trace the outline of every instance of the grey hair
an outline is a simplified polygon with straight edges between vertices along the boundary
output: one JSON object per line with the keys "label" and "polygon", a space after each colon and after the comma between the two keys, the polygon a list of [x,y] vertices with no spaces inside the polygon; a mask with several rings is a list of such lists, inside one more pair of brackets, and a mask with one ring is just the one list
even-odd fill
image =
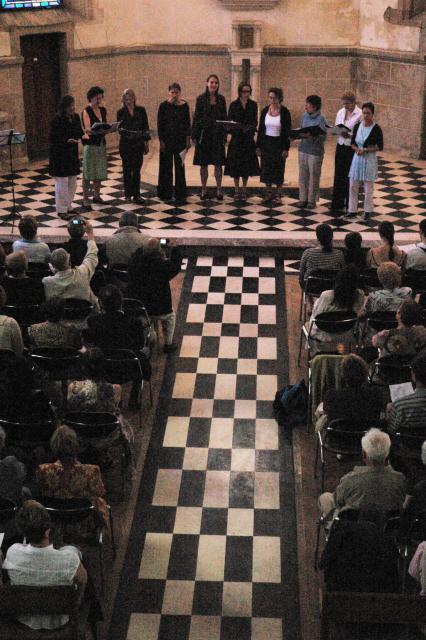
{"label": "grey hair", "polygon": [[426,440],[425,440],[422,445],[421,454],[422,463],[425,465],[426,465]]}
{"label": "grey hair", "polygon": [[121,214],[121,216],[119,220],[119,227],[129,226],[138,227],[138,218],[136,213],[132,211],[126,211]]}
{"label": "grey hair", "polygon": [[55,270],[62,271],[66,270],[69,264],[69,255],[66,250],[62,248],[58,248],[53,251],[51,255],[51,263]]}
{"label": "grey hair", "polygon": [[377,428],[372,428],[364,435],[361,441],[362,449],[369,459],[373,462],[380,464],[384,464],[390,452],[391,442],[389,435]]}
{"label": "grey hair", "polygon": [[0,428],[0,452],[3,448],[4,449],[6,441],[6,434],[3,428],[1,426]]}

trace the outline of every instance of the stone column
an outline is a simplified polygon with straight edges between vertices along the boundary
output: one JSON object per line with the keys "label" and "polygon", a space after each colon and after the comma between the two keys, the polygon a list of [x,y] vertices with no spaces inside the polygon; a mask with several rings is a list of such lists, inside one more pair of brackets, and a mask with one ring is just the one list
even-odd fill
{"label": "stone column", "polygon": [[250,73],[250,77],[251,81],[250,83],[252,87],[252,96],[253,100],[259,102],[260,98],[261,98],[260,93],[260,73],[261,69],[259,64],[255,66],[251,66]]}
{"label": "stone column", "polygon": [[242,71],[241,64],[232,64],[231,79],[231,100],[235,100],[238,95],[238,86],[242,79]]}

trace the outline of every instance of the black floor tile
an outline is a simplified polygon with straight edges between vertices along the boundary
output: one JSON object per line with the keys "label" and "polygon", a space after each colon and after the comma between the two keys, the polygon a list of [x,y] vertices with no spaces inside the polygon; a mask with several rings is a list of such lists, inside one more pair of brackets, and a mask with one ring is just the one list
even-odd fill
{"label": "black floor tile", "polygon": [[196,376],[196,381],[194,391],[194,398],[203,398],[212,399],[214,396],[214,392],[216,380],[216,374],[208,374],[198,373]]}
{"label": "black floor tile", "polygon": [[185,448],[163,447],[159,453],[159,459],[158,464],[159,468],[169,468],[180,469],[182,468],[185,451]]}
{"label": "black floor tile", "polygon": [[225,293],[225,297],[224,302],[225,305],[240,305],[241,303],[241,294],[233,293]]}
{"label": "black floor tile", "polygon": [[221,631],[220,640],[250,640],[251,636],[251,618],[223,617],[221,623]]}
{"label": "black floor tile", "polygon": [[219,358],[218,362],[217,371],[219,373],[228,373],[232,374],[237,372],[238,360],[236,359],[229,359]]}
{"label": "black floor tile", "polygon": [[210,279],[209,288],[209,292],[224,292],[225,290],[226,277],[216,277],[212,276]]}
{"label": "black floor tile", "polygon": [[244,256],[244,266],[251,266],[255,267],[259,266],[259,256]]}
{"label": "black floor tile", "polygon": [[221,323],[223,315],[223,306],[215,304],[207,304],[206,309],[204,321],[211,323]]}
{"label": "black floor tile", "polygon": [[223,323],[221,329],[221,335],[224,336],[229,336],[238,337],[239,335],[239,324],[233,323]]}
{"label": "black floor tile", "polygon": [[243,281],[242,290],[243,293],[258,293],[259,283],[259,279],[254,277],[243,277]]}
{"label": "black floor tile", "polygon": [[191,292],[190,303],[193,304],[206,304],[207,300],[207,293],[205,292],[193,292],[192,294]]}
{"label": "black floor tile", "polygon": [[163,615],[161,618],[158,640],[170,640],[175,639],[184,640],[188,640],[190,631],[190,624],[191,618],[190,616],[174,615]]}
{"label": "black floor tile", "polygon": [[229,508],[254,508],[254,473],[250,472],[237,472],[231,471],[229,501]]}
{"label": "black floor tile", "polygon": [[258,307],[253,305],[241,305],[241,323],[257,324],[258,320]]}
{"label": "black floor tile", "polygon": [[249,536],[228,536],[226,542],[225,567],[224,578],[226,582],[250,582],[252,578],[253,538]]}
{"label": "black floor tile", "polygon": [[185,326],[184,331],[185,335],[202,335],[203,325],[202,321],[199,323],[185,323]]}
{"label": "black floor tile", "polygon": [[255,400],[256,398],[256,377],[257,376],[253,375],[237,374],[236,395],[236,399],[240,399]]}
{"label": "black floor tile", "polygon": [[279,618],[283,616],[284,599],[281,585],[279,584],[253,583],[252,602],[252,612],[254,617]]}
{"label": "black floor tile", "polygon": [[182,474],[181,483],[178,501],[178,506],[202,506],[204,493],[205,479],[205,471],[182,470]]}
{"label": "black floor tile", "polygon": [[208,418],[201,418],[193,417],[195,418],[190,418],[188,432],[186,447],[208,447],[210,438],[211,420]]}
{"label": "black floor tile", "polygon": [[166,581],[164,580],[137,580],[131,594],[131,600],[128,605],[130,611],[133,611],[141,613],[161,613]]}
{"label": "black floor tile", "polygon": [[195,584],[193,604],[193,615],[220,615],[222,610],[223,584],[222,582],[206,581],[197,581]]}
{"label": "black floor tile", "polygon": [[258,419],[263,418],[274,418],[273,403],[270,401],[259,401],[259,399],[256,403],[256,416]]}
{"label": "black floor tile", "polygon": [[198,360],[197,358],[193,358],[179,357],[176,362],[176,372],[180,372],[195,373],[197,370]]}
{"label": "black floor tile", "polygon": [[254,536],[272,536],[279,537],[283,534],[282,525],[282,517],[280,511],[273,509],[254,509]]}
{"label": "black floor tile", "polygon": [[170,403],[170,408],[168,412],[169,415],[181,417],[186,417],[190,414],[192,403],[192,399],[172,399]]}
{"label": "black floor tile", "polygon": [[202,513],[201,528],[200,533],[203,535],[226,535],[227,531],[227,522],[228,510],[223,508],[203,508]]}
{"label": "black floor tile", "polygon": [[213,417],[221,417],[225,418],[229,417],[232,418],[234,414],[235,404],[235,400],[214,400],[213,409]]}
{"label": "black floor tile", "polygon": [[217,358],[219,351],[219,344],[220,338],[215,336],[203,336],[201,342],[200,357],[212,357]]}
{"label": "black floor tile", "polygon": [[209,448],[207,468],[210,470],[230,470],[231,466],[231,455],[232,453],[230,449]]}
{"label": "black floor tile", "polygon": [[257,375],[272,375],[277,373],[277,364],[276,360],[264,359],[257,361]]}
{"label": "black floor tile", "polygon": [[281,467],[280,451],[271,450],[257,450],[255,453],[255,470],[260,472],[263,471],[272,471],[279,472]]}
{"label": "black floor tile", "polygon": [[238,357],[241,359],[257,359],[257,338],[242,337],[239,341],[239,346]]}
{"label": "black floor tile", "polygon": [[239,419],[234,419],[233,444],[232,443],[233,448],[255,448],[255,420],[247,419]]}
{"label": "black floor tile", "polygon": [[170,580],[195,580],[197,563],[199,535],[186,535],[174,534],[173,536],[169,562],[167,578]]}
{"label": "black floor tile", "polygon": [[230,277],[242,277],[243,275],[243,267],[229,266],[228,267],[227,276]]}
{"label": "black floor tile", "polygon": [[146,520],[146,531],[162,533],[173,533],[176,513],[176,508],[174,507],[150,506]]}

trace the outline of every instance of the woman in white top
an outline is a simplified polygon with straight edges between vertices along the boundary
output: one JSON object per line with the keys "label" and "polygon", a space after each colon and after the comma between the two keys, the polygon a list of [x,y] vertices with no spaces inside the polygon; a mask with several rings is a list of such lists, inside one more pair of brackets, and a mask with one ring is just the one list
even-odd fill
{"label": "woman in white top", "polygon": [[349,178],[348,176],[354,152],[351,146],[351,141],[352,131],[355,125],[360,121],[362,114],[362,110],[356,103],[355,93],[348,91],[342,94],[342,102],[343,106],[337,113],[335,121],[335,126],[343,125],[349,129],[349,132],[342,128],[342,133],[338,138],[335,153],[335,167],[333,191],[330,209],[336,217],[342,215],[348,207],[349,199]]}
{"label": "woman in white top", "polygon": [[260,181],[266,184],[265,202],[273,201],[272,192],[272,185],[276,185],[276,192],[275,197],[276,201],[281,202],[281,191],[284,180],[285,163],[290,146],[289,134],[291,129],[291,116],[287,108],[282,105],[283,97],[282,88],[271,88],[268,93],[269,105],[262,110],[260,118],[256,149],[261,159],[261,172]]}

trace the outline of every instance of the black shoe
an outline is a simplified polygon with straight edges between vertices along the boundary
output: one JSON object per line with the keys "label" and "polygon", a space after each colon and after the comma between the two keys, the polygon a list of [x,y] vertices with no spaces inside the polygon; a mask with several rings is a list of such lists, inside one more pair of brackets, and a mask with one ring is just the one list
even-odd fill
{"label": "black shoe", "polygon": [[125,200],[126,202],[130,202],[132,201],[132,197],[130,196],[125,196]]}
{"label": "black shoe", "polygon": [[87,211],[92,211],[93,209],[90,203],[85,203],[83,202],[82,206],[81,204],[81,208],[84,211],[89,212]]}
{"label": "black shoe", "polygon": [[93,197],[93,203],[96,204],[105,204],[105,201],[100,197]]}
{"label": "black shoe", "polygon": [[63,220],[67,221],[74,217],[74,215],[73,213],[61,212],[62,213],[58,213],[58,217],[62,219]]}
{"label": "black shoe", "polygon": [[201,193],[200,198],[201,201],[204,201],[208,199],[208,195],[207,190],[205,193]]}
{"label": "black shoe", "polygon": [[177,345],[173,344],[165,344],[163,349],[164,353],[169,354],[175,352],[177,349]]}
{"label": "black shoe", "polygon": [[136,204],[145,204],[145,199],[140,196],[136,196],[133,198],[133,202]]}
{"label": "black shoe", "polygon": [[183,198],[181,199],[176,198],[174,201],[174,205],[175,207],[179,207],[183,206],[187,204],[187,200]]}
{"label": "black shoe", "polygon": [[366,221],[370,219],[371,213],[369,212],[364,212],[364,216],[363,217],[364,221]]}
{"label": "black shoe", "polygon": [[216,199],[220,201],[224,201],[222,200],[224,199],[223,192],[217,192],[216,195]]}
{"label": "black shoe", "polygon": [[344,218],[348,220],[352,220],[357,218],[357,213],[353,213],[347,212],[344,217]]}

